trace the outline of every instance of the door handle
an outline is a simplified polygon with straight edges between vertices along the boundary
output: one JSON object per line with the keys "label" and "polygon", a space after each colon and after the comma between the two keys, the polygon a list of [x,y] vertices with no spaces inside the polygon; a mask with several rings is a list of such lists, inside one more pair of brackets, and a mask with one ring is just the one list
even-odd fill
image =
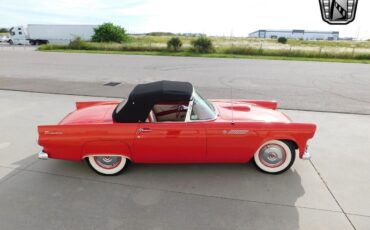
{"label": "door handle", "polygon": [[138,133],[145,133],[153,131],[149,128],[139,128],[138,131]]}

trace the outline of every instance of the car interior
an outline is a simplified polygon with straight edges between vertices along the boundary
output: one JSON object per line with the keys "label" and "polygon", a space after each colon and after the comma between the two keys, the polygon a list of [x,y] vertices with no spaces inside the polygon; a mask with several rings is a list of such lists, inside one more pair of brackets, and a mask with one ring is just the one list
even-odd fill
{"label": "car interior", "polygon": [[146,121],[147,122],[156,122],[177,121],[185,121],[187,111],[189,102],[162,102],[155,104],[150,112]]}

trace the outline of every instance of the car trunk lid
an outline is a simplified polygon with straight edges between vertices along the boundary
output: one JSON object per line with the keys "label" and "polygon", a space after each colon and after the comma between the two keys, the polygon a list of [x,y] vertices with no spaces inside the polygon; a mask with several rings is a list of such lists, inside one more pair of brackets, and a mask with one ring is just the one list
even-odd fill
{"label": "car trunk lid", "polygon": [[92,105],[87,107],[79,108],[76,110],[67,115],[59,124],[61,125],[84,124],[93,124],[112,123],[112,113],[114,109],[116,106],[116,104],[98,104],[96,105]]}

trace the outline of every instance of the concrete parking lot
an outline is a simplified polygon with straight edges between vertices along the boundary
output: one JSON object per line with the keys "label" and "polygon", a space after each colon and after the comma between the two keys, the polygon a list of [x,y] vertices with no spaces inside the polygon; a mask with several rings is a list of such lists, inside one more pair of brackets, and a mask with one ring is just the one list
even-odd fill
{"label": "concrete parking lot", "polygon": [[36,142],[37,136],[36,128],[38,124],[54,124],[70,111],[74,109],[74,102],[78,100],[94,100],[98,98],[5,91],[0,91],[0,103],[5,110],[1,113],[0,126],[2,139],[0,145],[1,158],[0,163],[0,221],[3,229],[254,229],[354,229],[368,229],[370,225],[369,170],[370,159],[366,154],[370,147],[370,116],[308,112],[286,111],[294,120],[316,122],[319,128],[316,136],[310,143],[313,156],[312,162],[297,160],[293,168],[284,174],[276,176],[267,175],[256,171],[252,164],[240,165],[132,165],[125,174],[115,177],[101,177],[90,170],[85,163],[50,160],[44,161],[36,159],[36,153],[39,149]]}
{"label": "concrete parking lot", "polygon": [[[370,229],[370,169],[370,158],[367,153],[370,148],[370,92],[369,65],[351,64],[249,60],[182,58],[73,54],[45,53],[0,49],[0,93],[0,104],[2,108],[0,117],[0,229],[361,229]],[[309,146],[313,156],[311,161],[297,160],[291,170],[278,176],[267,175],[257,171],[252,164],[138,165],[131,165],[127,172],[117,177],[103,177],[96,174],[83,162],[72,162],[53,160],[42,161],[37,159],[37,124],[56,124],[64,115],[73,110],[75,101],[104,100],[110,97],[125,97],[134,84],[159,79],[190,80],[208,97],[229,97],[228,85],[233,85],[235,97],[279,99],[282,106],[290,110],[281,110],[297,121],[317,123],[318,131]],[[116,87],[107,87],[102,84],[110,81],[119,81],[123,83]],[[303,111],[316,110],[329,112]],[[77,95],[94,95],[98,97]],[[42,93],[22,91],[37,91]]]}

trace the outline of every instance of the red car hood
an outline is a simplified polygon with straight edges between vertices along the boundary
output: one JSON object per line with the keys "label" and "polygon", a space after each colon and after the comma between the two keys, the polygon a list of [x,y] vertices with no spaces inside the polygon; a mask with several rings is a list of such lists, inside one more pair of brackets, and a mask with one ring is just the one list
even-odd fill
{"label": "red car hood", "polygon": [[219,113],[219,119],[224,120],[231,121],[232,119],[235,121],[253,121],[276,122],[285,122],[283,123],[291,122],[291,119],[284,114],[278,111],[268,108],[263,107],[252,103],[247,103],[242,101],[234,100],[231,104],[231,100],[211,100],[212,104],[216,107]]}
{"label": "red car hood", "polygon": [[88,107],[79,108],[73,112],[72,112],[65,117],[59,124],[61,125],[82,124],[93,124],[112,123],[112,113],[115,108],[118,104],[96,104],[98,105],[86,106]]}

